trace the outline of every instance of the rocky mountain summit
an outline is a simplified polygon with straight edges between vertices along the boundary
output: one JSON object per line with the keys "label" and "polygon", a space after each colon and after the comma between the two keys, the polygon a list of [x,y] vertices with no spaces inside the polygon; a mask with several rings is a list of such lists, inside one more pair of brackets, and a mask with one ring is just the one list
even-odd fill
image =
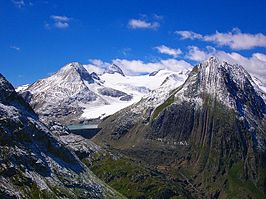
{"label": "rocky mountain summit", "polygon": [[202,63],[195,66],[184,83],[173,88],[167,92],[151,93],[139,102],[122,110],[103,121],[101,125],[102,129],[93,141],[103,145],[109,145],[125,153],[160,169],[161,169],[173,178],[177,172],[179,178],[188,179],[199,198],[264,198],[266,193],[266,132],[266,124],[265,120],[266,108],[263,91],[259,88],[242,66],[229,64],[212,57]]}
{"label": "rocky mountain summit", "polygon": [[120,67],[115,64],[112,64],[110,65],[106,68],[105,73],[107,73],[112,74],[117,73],[123,76],[125,76],[125,75]]}
{"label": "rocky mountain summit", "polygon": [[[38,117],[27,103],[15,91],[12,85],[0,74],[0,166],[0,198],[122,198],[122,196],[110,188],[95,176],[77,157],[74,153],[61,142],[54,132],[51,132],[44,124],[40,122]],[[68,134],[62,130],[57,129],[57,133]],[[64,76],[64,78],[73,78],[69,76]]]}

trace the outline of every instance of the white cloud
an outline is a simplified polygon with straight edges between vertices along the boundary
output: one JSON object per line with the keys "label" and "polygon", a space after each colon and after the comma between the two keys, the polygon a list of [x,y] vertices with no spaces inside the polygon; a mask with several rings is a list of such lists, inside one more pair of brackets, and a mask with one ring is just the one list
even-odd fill
{"label": "white cloud", "polygon": [[69,18],[65,16],[59,16],[53,15],[50,17],[56,21],[65,21],[65,22],[69,21]]}
{"label": "white cloud", "polygon": [[69,27],[69,24],[67,22],[63,22],[59,21],[54,24],[56,28],[62,29],[65,28]]}
{"label": "white cloud", "polygon": [[201,39],[204,37],[200,34],[196,33],[192,31],[176,31],[175,33],[181,36],[181,39],[193,39],[191,40],[197,39]]}
{"label": "white cloud", "polygon": [[110,64],[106,62],[101,61],[103,60],[97,59],[91,59],[89,60],[90,64],[84,65],[87,70],[91,73],[94,72],[98,74],[102,74],[103,73],[105,68]]}
{"label": "white cloud", "polygon": [[129,27],[133,29],[158,29],[160,26],[161,25],[157,22],[150,22],[140,19],[131,19],[128,23]]}
{"label": "white cloud", "polygon": [[10,46],[10,48],[16,50],[16,51],[20,51],[20,47],[14,46]]}
{"label": "white cloud", "polygon": [[136,60],[118,59],[114,59],[111,63],[105,62],[99,59],[91,59],[93,60],[88,60],[92,63],[85,65],[86,69],[90,72],[95,72],[99,74],[103,73],[105,68],[111,64],[113,63],[120,67],[126,75],[140,75],[150,73],[158,70],[163,69],[174,71],[180,71],[190,69],[192,68],[192,65],[187,62],[183,60],[169,59],[162,60],[154,62],[150,62],[146,63],[141,60]]}
{"label": "white cloud", "polygon": [[25,5],[25,4],[24,0],[12,0],[12,2],[15,6],[19,8],[23,8]]}
{"label": "white cloud", "polygon": [[182,40],[183,39],[190,39],[194,40],[197,39],[205,41],[214,43],[220,46],[228,46],[232,49],[238,50],[251,49],[257,47],[266,47],[266,35],[265,35],[261,33],[254,34],[246,33],[242,33],[240,29],[236,28],[235,27],[232,31],[225,33],[221,33],[217,31],[215,34],[207,35],[203,35],[190,31],[176,31],[176,34],[180,35]]}
{"label": "white cloud", "polygon": [[204,51],[199,49],[198,47],[194,46],[189,46],[188,48],[189,50],[188,55],[187,53],[186,58],[190,59],[191,60],[200,62],[205,60],[208,59],[209,55],[208,53]]}
{"label": "white cloud", "polygon": [[228,46],[233,49],[237,49],[239,50],[246,49],[250,49],[256,47],[266,47],[266,35],[264,35],[261,33],[255,34],[243,33],[239,32],[239,33],[230,32],[226,33],[222,33],[216,32],[215,34],[206,36],[204,38],[205,41],[210,41],[216,43],[221,46]]}
{"label": "white cloud", "polygon": [[106,63],[102,61],[103,60],[97,59],[90,59],[89,61],[94,65],[98,66],[102,66]]}
{"label": "white cloud", "polygon": [[215,48],[211,47],[207,47],[206,50],[200,49],[198,47],[194,46],[190,46],[187,54],[186,57],[187,58],[191,60],[199,62],[203,61],[207,59],[211,56],[215,56],[219,58],[222,61],[227,61],[228,63],[235,64],[239,64],[243,66],[249,73],[256,76],[257,77],[266,85],[266,55],[261,53],[254,53],[249,57],[242,56],[241,54],[235,52],[229,53],[228,53],[224,51],[216,50]]}
{"label": "white cloud", "polygon": [[[184,58],[192,61],[201,62],[207,59],[211,56],[216,56],[222,61],[226,61],[232,64],[239,64],[243,66],[249,73],[257,77],[261,80],[264,85],[266,85],[266,55],[262,53],[254,53],[249,57],[242,56],[241,54],[234,52],[227,52],[215,49],[214,47],[208,46],[206,48],[202,49],[196,46],[188,46],[188,52],[184,54]],[[190,63],[184,60],[170,59],[165,59],[148,62],[145,62],[141,60],[115,59],[109,63],[103,61],[99,59],[94,59],[89,61],[92,62],[86,66],[91,72],[102,73],[107,66],[113,63],[119,66],[123,70],[126,75],[138,75],[150,73],[157,70],[164,69],[174,71],[178,71],[190,69],[193,67]]]}
{"label": "white cloud", "polygon": [[165,69],[173,71],[178,71],[190,69],[192,68],[192,65],[183,60],[169,59],[162,60],[155,62],[150,62],[146,63],[141,60],[132,60],[120,59],[116,59],[112,62],[119,66],[123,70],[125,74],[130,75],[138,75],[148,73],[162,69]]}
{"label": "white cloud", "polygon": [[179,49],[170,48],[164,45],[160,45],[162,46],[158,46],[154,48],[160,53],[169,55],[174,57],[174,58],[178,57],[181,53],[182,55],[182,51]]}
{"label": "white cloud", "polygon": [[214,48],[210,46],[206,46],[206,50],[200,49],[199,47],[195,46],[188,46],[188,52],[185,56],[185,58],[189,59],[193,61],[201,62],[208,59],[210,56],[214,56],[218,51]]}
{"label": "white cloud", "polygon": [[[69,27],[69,23],[70,19],[69,17],[56,15],[53,15],[49,17],[52,18],[54,22],[53,25],[56,28],[62,29],[67,28]],[[50,28],[50,24],[45,24],[46,29],[47,28]]]}

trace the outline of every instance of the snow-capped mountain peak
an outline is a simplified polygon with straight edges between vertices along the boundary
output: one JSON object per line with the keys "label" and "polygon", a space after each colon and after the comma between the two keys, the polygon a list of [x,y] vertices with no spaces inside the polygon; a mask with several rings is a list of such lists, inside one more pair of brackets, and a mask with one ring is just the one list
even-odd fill
{"label": "snow-capped mountain peak", "polygon": [[60,78],[65,79],[68,81],[72,81],[77,78],[80,79],[87,81],[91,83],[93,82],[93,78],[91,76],[84,67],[81,63],[77,62],[73,62],[66,65],[58,71],[55,75]]}
{"label": "snow-capped mountain peak", "polygon": [[[88,70],[88,66],[86,64],[85,66],[77,62],[72,62],[62,67],[59,71],[47,78],[38,81],[20,91],[21,95],[29,102],[40,116],[44,118],[48,116],[54,118],[54,120],[67,124],[88,119],[102,118],[114,113],[140,100],[144,95],[148,94],[151,90],[159,88],[164,83],[162,90],[161,88],[162,93],[176,86],[175,84],[181,84],[187,76],[183,73],[161,70],[153,76],[146,75],[138,76],[125,76],[121,68],[114,64],[108,66],[103,73],[99,73]],[[103,69],[100,65],[98,69]],[[167,84],[163,82],[168,82]]]}
{"label": "snow-capped mountain peak", "polygon": [[[220,62],[216,57],[211,57],[206,61],[194,67],[188,78],[179,91],[175,95],[176,99],[180,102],[185,101],[193,101],[200,105],[206,98],[210,97],[213,99],[217,100],[228,107],[233,109],[241,115],[252,114],[256,115],[256,117],[262,117],[266,110],[261,93],[256,89],[255,84],[248,72],[241,66],[237,64],[230,64],[226,62]],[[251,107],[250,102],[252,105]]]}

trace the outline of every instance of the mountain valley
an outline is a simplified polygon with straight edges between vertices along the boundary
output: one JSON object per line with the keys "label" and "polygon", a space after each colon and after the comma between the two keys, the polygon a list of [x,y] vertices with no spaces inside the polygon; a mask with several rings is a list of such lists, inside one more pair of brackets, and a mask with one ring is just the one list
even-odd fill
{"label": "mountain valley", "polygon": [[[191,70],[175,72],[164,70],[159,70],[147,75],[137,76],[128,76],[116,65],[111,65],[100,72],[94,71],[85,65],[75,62],[66,65],[57,72],[49,77],[16,89],[17,93],[9,82],[2,76],[0,97],[1,107],[0,127],[1,133],[1,174],[0,195],[4,198],[122,198],[216,198],[266,198],[266,138],[265,134],[266,120],[265,93],[259,79],[255,79],[242,66],[222,61],[215,57],[209,59],[197,65]],[[90,139],[72,133],[65,125],[99,123],[100,132]]]}

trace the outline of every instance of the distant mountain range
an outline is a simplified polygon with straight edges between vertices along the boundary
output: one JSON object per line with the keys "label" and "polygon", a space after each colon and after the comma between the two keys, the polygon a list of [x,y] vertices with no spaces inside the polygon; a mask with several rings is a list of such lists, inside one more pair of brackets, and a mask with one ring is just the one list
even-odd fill
{"label": "distant mountain range", "polygon": [[[42,118],[53,118],[54,121],[58,121],[64,124],[75,123],[90,119],[101,119],[118,111],[134,103],[138,102],[141,98],[152,90],[159,88],[165,81],[171,81],[173,85],[172,86],[180,85],[185,79],[189,71],[172,72],[164,70],[156,71],[149,75],[135,76],[126,76],[118,66],[113,64],[104,69],[105,70],[99,68],[96,73],[89,65],[85,65],[75,62],[66,65],[57,72],[49,77],[38,81],[31,85],[27,85],[17,88],[17,90]],[[169,90],[165,86],[164,89]]]}

